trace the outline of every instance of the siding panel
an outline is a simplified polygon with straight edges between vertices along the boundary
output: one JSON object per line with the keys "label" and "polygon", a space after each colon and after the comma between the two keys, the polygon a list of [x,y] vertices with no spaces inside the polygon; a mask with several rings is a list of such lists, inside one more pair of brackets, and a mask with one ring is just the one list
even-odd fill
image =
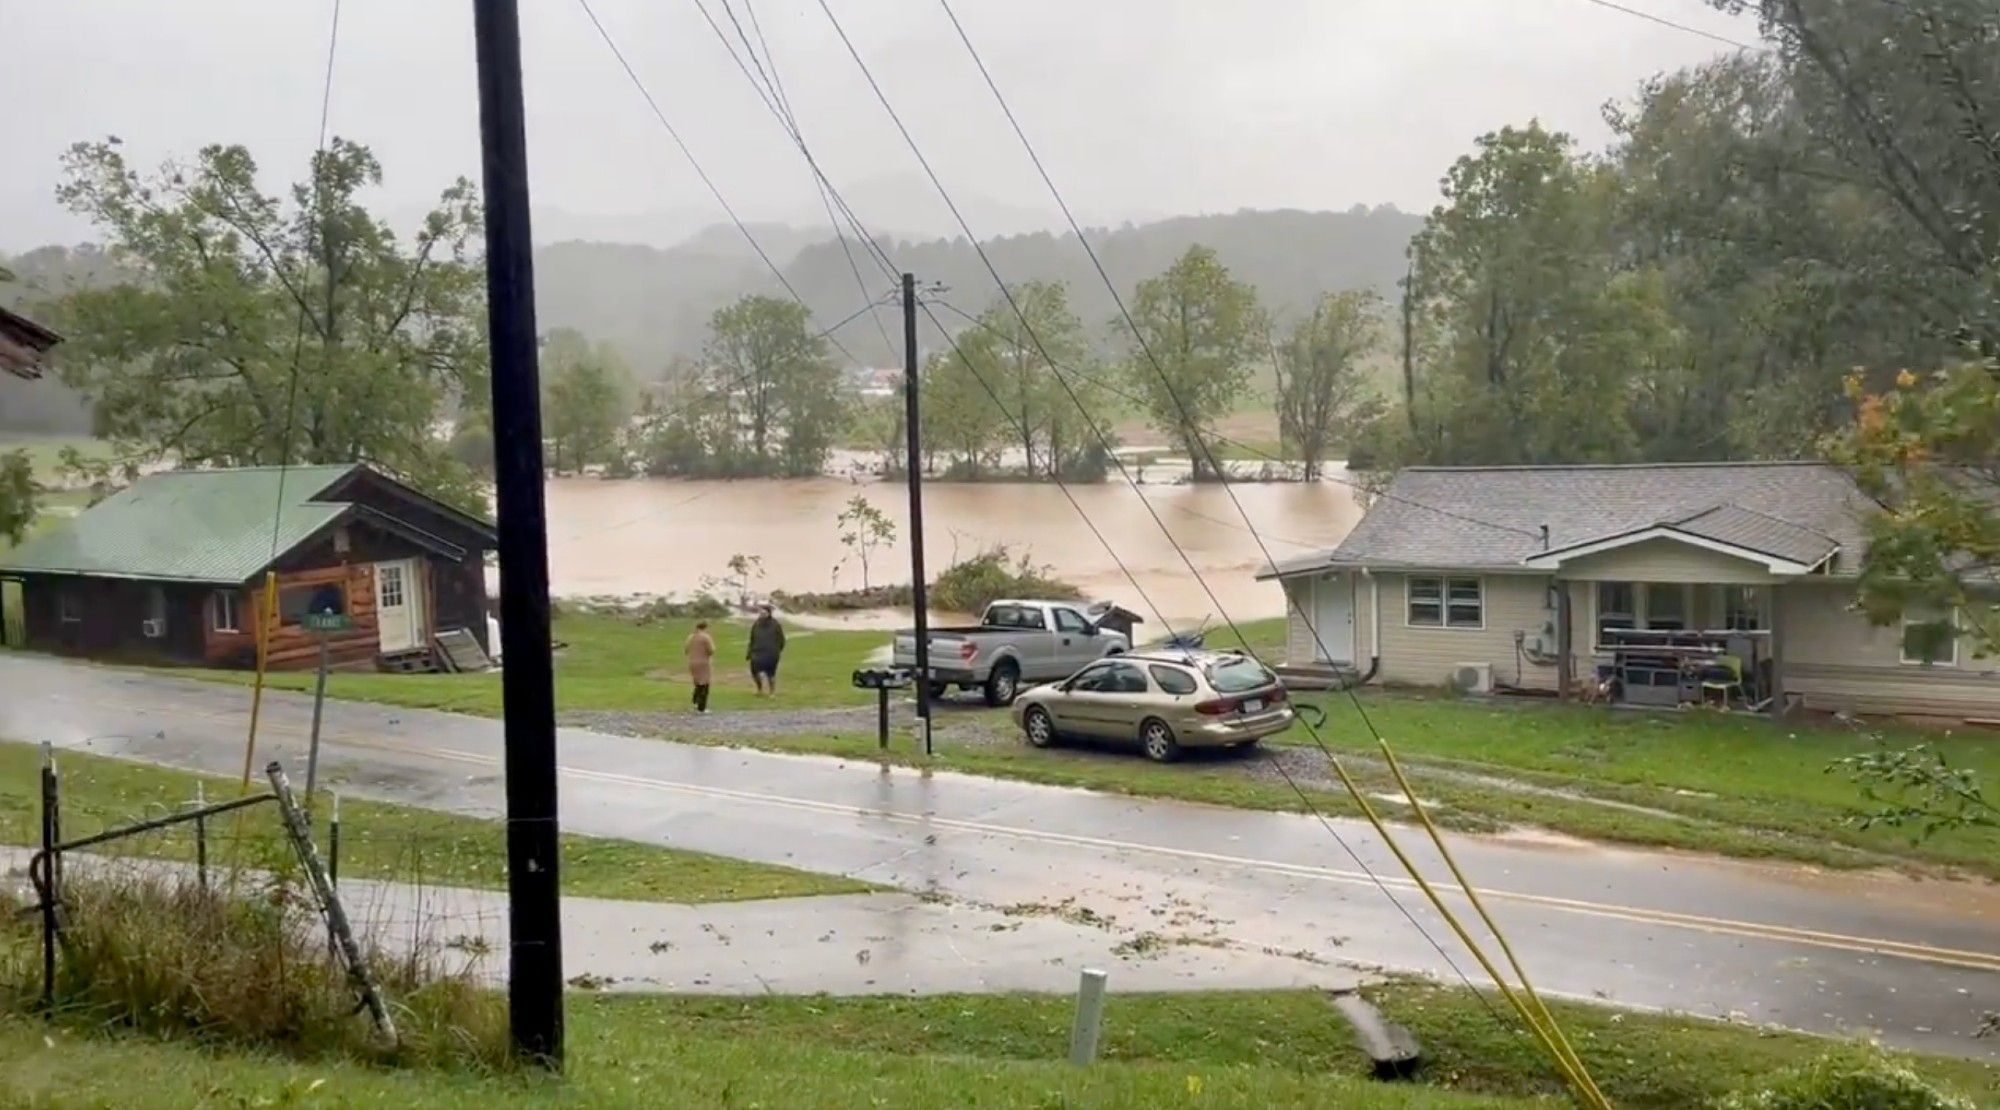
{"label": "siding panel", "polygon": [[1786,687],[1810,709],[1864,713],[1899,713],[2000,718],[2000,674],[1993,659],[1974,659],[1969,642],[1961,641],[1956,665],[1911,666],[1900,662],[1901,635],[1898,626],[1875,626],[1853,609],[1853,584],[1816,582],[1787,585],[1776,590],[1786,663]]}
{"label": "siding panel", "polygon": [[[1491,663],[1496,683],[1517,684],[1516,630],[1533,639],[1543,635],[1544,626],[1554,618],[1547,608],[1549,578],[1540,576],[1506,575],[1484,577],[1484,628],[1478,630],[1407,626],[1405,600],[1405,574],[1378,574],[1382,606],[1382,680],[1391,683],[1432,686],[1445,684],[1456,665],[1467,663]],[[1518,659],[1518,685],[1527,688],[1553,690],[1557,688],[1557,667]],[[1552,652],[1553,635],[1546,637]]]}

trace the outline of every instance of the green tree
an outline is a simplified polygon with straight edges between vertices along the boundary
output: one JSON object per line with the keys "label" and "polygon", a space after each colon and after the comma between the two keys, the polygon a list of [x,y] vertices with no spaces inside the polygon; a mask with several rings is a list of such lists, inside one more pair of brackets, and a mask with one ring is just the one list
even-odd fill
{"label": "green tree", "polygon": [[[1013,303],[998,299],[957,338],[958,346],[997,396],[1006,430],[1022,453],[1027,475],[1064,479],[1101,476],[1100,446],[1091,428],[1108,424],[1109,392],[1100,382],[1101,374],[1082,323],[1069,306],[1067,285],[1057,282],[1031,281],[1012,287]],[[967,382],[984,398],[985,388]],[[1088,473],[1096,460],[1096,475]]]}
{"label": "green tree", "polygon": [[711,449],[744,459],[750,472],[805,476],[821,473],[843,420],[839,369],[831,359],[825,338],[813,331],[806,309],[793,301],[753,294],[715,312],[697,386],[718,398],[728,429],[710,427],[711,436],[741,441],[741,448],[711,442]]}
{"label": "green tree", "polygon": [[996,398],[1000,388],[990,373],[968,354],[962,358],[956,349],[933,353],[927,360],[921,377],[920,442],[926,454],[924,466],[931,470],[934,452],[941,453],[947,461],[946,476],[977,480],[997,467],[1004,445],[1010,439],[1011,415]]}
{"label": "green tree", "polygon": [[60,373],[94,402],[104,430],[127,459],[165,459],[195,466],[369,461],[448,498],[476,501],[479,484],[472,470],[452,456],[436,428],[454,400],[487,389],[482,270],[474,258],[481,211],[475,188],[462,178],[447,189],[407,247],[357,201],[358,192],[381,183],[382,168],[367,148],[340,138],[313,158],[308,180],[293,186],[288,200],[259,191],[256,163],[241,146],[207,146],[191,165],[169,164],[149,175],[130,168],[114,140],[70,147],[58,196],[106,235],[123,272],[116,284],[73,290],[62,300],[58,321],[68,336]]}
{"label": "green tree", "polygon": [[1380,345],[1382,302],[1366,290],[1325,294],[1308,318],[1299,323],[1276,352],[1276,407],[1282,441],[1303,460],[1305,479],[1316,480],[1336,437],[1351,434],[1360,425],[1379,416],[1381,404],[1364,379],[1361,364]]}
{"label": "green tree", "polygon": [[595,465],[614,465],[623,455],[622,433],[632,414],[634,385],[622,357],[609,344],[592,344],[580,333],[570,329],[556,329],[545,340],[542,354],[544,435],[552,447],[552,468],[580,471]]}
{"label": "green tree", "polygon": [[1234,279],[1212,249],[1197,245],[1189,248],[1166,272],[1139,283],[1130,306],[1135,327],[1119,321],[1129,349],[1126,374],[1155,428],[1186,447],[1197,480],[1215,479],[1201,431],[1241,401],[1254,364],[1266,344],[1266,322],[1253,287]]}
{"label": "green tree", "polygon": [[26,451],[16,450],[0,454],[0,538],[16,544],[21,540],[38,515],[38,486],[34,479],[32,465]]}
{"label": "green tree", "polygon": [[858,493],[850,499],[837,519],[840,541],[859,561],[862,574],[862,589],[870,588],[870,556],[875,548],[894,543],[897,532],[892,521]]}

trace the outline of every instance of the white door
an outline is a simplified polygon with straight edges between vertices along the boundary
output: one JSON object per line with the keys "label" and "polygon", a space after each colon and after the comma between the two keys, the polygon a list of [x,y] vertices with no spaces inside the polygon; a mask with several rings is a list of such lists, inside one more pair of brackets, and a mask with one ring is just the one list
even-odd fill
{"label": "white door", "polygon": [[1351,579],[1345,575],[1331,575],[1314,580],[1313,587],[1312,626],[1317,638],[1314,648],[1314,659],[1323,663],[1344,665],[1353,663],[1354,613]]}
{"label": "white door", "polygon": [[412,559],[376,564],[374,570],[376,603],[380,651],[385,654],[416,649],[426,644],[419,561]]}

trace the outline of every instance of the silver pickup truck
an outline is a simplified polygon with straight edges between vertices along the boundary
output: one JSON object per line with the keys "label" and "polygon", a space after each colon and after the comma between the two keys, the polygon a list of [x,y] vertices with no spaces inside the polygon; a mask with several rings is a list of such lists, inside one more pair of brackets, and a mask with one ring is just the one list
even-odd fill
{"label": "silver pickup truck", "polygon": [[[1128,651],[1131,645],[1124,634],[1095,625],[1078,603],[1029,600],[998,600],[988,606],[978,626],[929,628],[930,696],[940,697],[950,688],[981,689],[989,706],[1010,706],[1023,683],[1040,683],[1064,678],[1099,658]],[[907,628],[894,636],[893,666],[913,672],[916,666],[916,630]]]}

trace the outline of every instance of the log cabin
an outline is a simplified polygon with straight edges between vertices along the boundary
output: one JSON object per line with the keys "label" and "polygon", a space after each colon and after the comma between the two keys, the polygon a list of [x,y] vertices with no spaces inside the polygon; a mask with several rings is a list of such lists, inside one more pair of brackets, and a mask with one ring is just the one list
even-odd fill
{"label": "log cabin", "polygon": [[[170,471],[153,474],[0,557],[0,587],[22,600],[21,647],[93,659],[234,668],[255,666],[260,621],[267,621],[267,667],[303,670],[317,665],[323,635],[331,666],[347,669],[434,670],[438,632],[464,628],[489,651],[484,556],[496,546],[495,528],[363,464]],[[322,634],[304,626],[307,612],[345,612],[350,627]],[[269,575],[276,583],[274,613],[264,588]]]}
{"label": "log cabin", "polygon": [[0,306],[0,369],[19,377],[33,379],[41,376],[48,351],[61,341],[61,336],[50,329]]}

